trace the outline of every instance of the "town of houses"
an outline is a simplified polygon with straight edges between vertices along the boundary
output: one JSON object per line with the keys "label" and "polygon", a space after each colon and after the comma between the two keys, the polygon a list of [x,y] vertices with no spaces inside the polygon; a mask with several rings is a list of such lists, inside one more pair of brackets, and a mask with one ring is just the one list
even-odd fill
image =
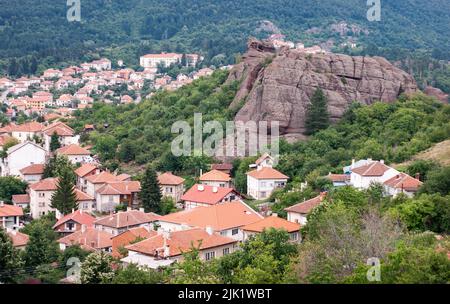
{"label": "town of houses", "polygon": [[[141,57],[140,62],[141,67],[139,71],[128,68],[113,69],[110,59],[104,58],[76,66],[71,66],[61,70],[55,69],[46,69],[41,76],[23,77],[16,79],[0,78],[0,101],[7,106],[5,114],[11,119],[22,113],[28,116],[36,115],[53,117],[68,116],[72,111],[92,106],[95,101],[121,104],[136,103],[152,94],[156,90],[175,90],[199,78],[213,73],[213,69],[207,67],[199,69],[195,69],[203,59],[199,54],[193,54],[160,53],[162,54],[148,54]],[[168,67],[181,63],[194,70],[189,75],[179,74],[174,78],[159,72],[159,67]],[[113,87],[126,85],[126,92],[114,92]],[[118,66],[123,66],[123,62],[118,62]],[[131,91],[133,96],[126,93]],[[67,92],[76,91],[72,94]]]}
{"label": "town of houses", "polygon": [[[18,230],[28,223],[22,219],[25,215],[35,219],[54,211],[58,220],[53,228],[61,236],[58,240],[61,251],[76,244],[89,251],[104,251],[119,259],[125,265],[132,263],[156,269],[166,266],[183,259],[183,254],[194,244],[199,246],[201,260],[210,260],[239,250],[239,244],[246,241],[249,237],[270,228],[283,229],[289,233],[291,242],[301,242],[301,227],[306,224],[308,214],[326,199],[327,193],[323,192],[318,196],[286,208],[287,220],[269,211],[250,207],[249,200],[267,201],[274,190],[285,187],[289,180],[288,176],[274,168],[274,159],[267,152],[249,166],[247,174],[247,193],[240,193],[233,187],[232,164],[213,164],[209,171],[196,178],[196,183],[190,189],[185,189],[185,179],[170,172],[158,172],[158,182],[163,196],[172,198],[178,207],[176,212],[165,215],[144,212],[139,199],[141,184],[127,174],[118,174],[103,170],[96,157],[85,147],[80,146],[78,134],[63,122],[58,121],[53,123],[28,122],[20,125],[10,124],[0,129],[0,137],[5,142],[7,138],[15,138],[18,143],[7,149],[5,157],[1,160],[0,175],[20,178],[28,184],[27,192],[12,196],[12,205],[0,202],[0,226],[7,230],[17,248],[24,248],[29,237]],[[422,184],[419,180],[388,166],[381,160],[366,159],[355,161],[343,168],[342,174],[331,174],[327,176],[335,187],[350,186],[360,189],[367,189],[375,182],[383,185],[386,195],[395,196],[401,193],[411,197]],[[75,192],[79,208],[64,216],[51,207],[52,194],[57,190],[58,178],[42,178],[45,166],[52,154],[64,156],[77,167],[74,171],[76,178]],[[53,152],[50,151],[50,142],[55,133],[58,137],[61,147]],[[126,211],[116,211],[118,205],[126,205]],[[127,253],[122,255],[121,247],[127,249]],[[137,237],[142,240],[134,243]]]}

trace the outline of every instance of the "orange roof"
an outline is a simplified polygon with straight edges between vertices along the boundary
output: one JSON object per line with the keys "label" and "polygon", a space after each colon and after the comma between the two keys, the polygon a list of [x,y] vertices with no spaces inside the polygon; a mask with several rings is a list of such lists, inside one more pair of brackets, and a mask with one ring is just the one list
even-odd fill
{"label": "orange roof", "polygon": [[62,122],[56,122],[46,127],[43,131],[46,135],[50,136],[54,134],[56,132],[57,135],[60,136],[73,136],[74,134],[74,130]]}
{"label": "orange roof", "polygon": [[75,188],[75,192],[77,199],[77,201],[89,201],[94,200],[94,198],[86,193],[81,191],[81,190]]}
{"label": "orange roof", "polygon": [[103,183],[120,181],[120,177],[119,179],[117,176],[105,171],[102,172],[98,174],[92,175],[86,177],[86,180],[94,184]]}
{"label": "orange roof", "polygon": [[15,231],[9,231],[8,234],[12,241],[13,246],[15,247],[19,247],[26,246],[29,240],[29,236],[23,233],[13,230]]}
{"label": "orange roof", "polygon": [[36,175],[43,174],[45,165],[43,164],[33,164],[31,165],[23,168],[19,171],[24,175]]}
{"label": "orange roof", "polygon": [[160,185],[178,185],[184,183],[185,180],[182,178],[172,174],[173,173],[167,172],[162,174],[161,173],[158,177],[158,180]]}
{"label": "orange roof", "polygon": [[10,124],[3,126],[5,127],[0,128],[0,133],[10,133],[15,129],[17,125],[13,123],[10,123]]}
{"label": "orange roof", "polygon": [[112,237],[112,247],[113,253],[111,254],[115,257],[119,257],[121,255],[118,251],[119,247],[131,244],[133,242],[138,238],[141,238],[146,239],[153,236],[157,235],[157,231],[149,231],[143,227],[136,227],[125,231],[117,235]]}
{"label": "orange roof", "polygon": [[202,203],[212,205],[219,203],[223,199],[232,192],[238,193],[234,189],[226,187],[215,187],[207,185],[202,185],[196,184],[187,191],[181,198],[181,200],[186,201]]}
{"label": "orange roof", "polygon": [[85,163],[87,164],[83,164],[78,168],[74,171],[77,176],[82,177],[86,176],[88,174],[97,169],[97,166],[89,163]]}
{"label": "orange roof", "polygon": [[19,216],[23,216],[23,210],[21,207],[7,204],[5,203],[4,202],[2,207],[0,204],[0,217]]}
{"label": "orange roof", "polygon": [[189,225],[195,227],[205,228],[209,226],[218,231],[242,226],[256,222],[262,219],[263,217],[242,202],[230,202],[206,207],[199,207],[179,212],[169,214],[161,217],[159,221],[169,222],[172,223]]}
{"label": "orange roof", "polygon": [[289,207],[284,209],[285,211],[303,214],[307,214],[312,211],[311,210],[319,205],[323,201],[326,196],[326,192],[324,192],[319,195],[313,198]]}
{"label": "orange roof", "polygon": [[334,182],[346,182],[350,180],[350,175],[346,174],[331,174],[331,173],[325,177],[327,178]]}
{"label": "orange roof", "polygon": [[385,164],[378,161],[376,161],[366,165],[352,169],[352,173],[354,173],[358,174],[362,176],[382,176],[384,173],[390,169],[391,168],[385,165]]}
{"label": "orange roof", "polygon": [[12,131],[15,132],[41,132],[44,128],[44,126],[40,123],[32,121],[32,122],[25,123],[20,125],[16,125],[12,127]]}
{"label": "orange roof", "polygon": [[0,135],[0,146],[2,146],[9,141],[13,140],[13,137],[10,136],[6,134],[2,134],[4,135]]}
{"label": "orange roof", "polygon": [[195,228],[193,229],[171,232],[169,237],[165,240],[163,235],[159,234],[137,243],[124,247],[129,250],[152,256],[164,256],[164,245],[169,246],[169,252],[167,256],[177,256],[185,252],[189,252],[192,248],[192,246],[199,247],[200,250],[208,249],[235,243],[238,241],[231,238],[219,235],[214,233],[210,234],[204,230],[199,228]]}
{"label": "orange roof", "polygon": [[248,231],[257,232],[263,232],[264,229],[272,228],[279,229],[283,229],[290,233],[295,232],[300,230],[300,225],[275,216],[269,216],[257,222],[245,226],[241,229]]}
{"label": "orange roof", "polygon": [[255,162],[256,165],[258,165],[263,162],[266,158],[271,158],[271,156],[267,153],[265,153],[259,157]]}
{"label": "orange roof", "polygon": [[140,182],[138,181],[122,181],[118,182],[109,182],[104,185],[97,190],[97,193],[103,195],[129,195],[135,192],[139,192],[140,190]]}
{"label": "orange roof", "polygon": [[404,173],[400,173],[383,183],[385,184],[385,185],[392,188],[398,189],[402,189],[406,191],[416,192],[418,189],[422,184],[422,182]]}
{"label": "orange roof", "polygon": [[30,188],[31,189],[35,191],[55,191],[57,188],[57,183],[58,179],[56,178],[47,178],[31,185]]}
{"label": "orange roof", "polygon": [[30,198],[29,194],[20,194],[16,195],[12,195],[12,202],[15,204],[25,204],[30,203]]}
{"label": "orange roof", "polygon": [[200,176],[199,180],[202,181],[222,181],[229,182],[231,179],[231,177],[227,174],[221,171],[217,170],[212,170]]}
{"label": "orange roof", "polygon": [[275,169],[268,167],[264,167],[260,169],[256,169],[247,173],[247,175],[248,175],[256,179],[288,179],[289,177],[283,174]]}
{"label": "orange roof", "polygon": [[107,248],[112,246],[112,239],[111,241],[112,234],[104,231],[97,230],[92,227],[86,227],[84,231],[80,230],[59,239],[58,242],[68,245],[74,245],[78,244],[84,246],[88,248],[97,249]]}
{"label": "orange roof", "polygon": [[56,150],[57,155],[58,154],[65,155],[90,155],[91,153],[90,151],[80,146],[75,144],[70,144],[72,145],[64,146]]}
{"label": "orange roof", "polygon": [[129,226],[136,226],[141,224],[154,222],[160,218],[160,216],[154,213],[145,213],[141,211],[137,210],[131,210],[124,212],[120,212],[107,216],[101,218],[95,221],[94,225],[100,225],[115,228],[121,228]]}
{"label": "orange roof", "polygon": [[78,223],[82,225],[86,225],[88,227],[92,227],[95,220],[95,217],[94,217],[88,213],[82,211],[82,210],[78,210],[74,212],[66,215],[58,220],[56,224],[53,227],[53,229],[69,221],[73,221]]}
{"label": "orange roof", "polygon": [[45,120],[48,121],[56,119],[63,117],[62,116],[56,113],[48,113],[50,114],[46,114],[44,117]]}

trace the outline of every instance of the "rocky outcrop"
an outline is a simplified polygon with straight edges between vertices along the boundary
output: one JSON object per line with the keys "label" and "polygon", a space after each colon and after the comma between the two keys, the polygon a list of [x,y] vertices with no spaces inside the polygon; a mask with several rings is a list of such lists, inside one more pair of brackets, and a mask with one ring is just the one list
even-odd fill
{"label": "rocky outcrop", "polygon": [[449,101],[449,95],[445,93],[441,90],[439,88],[431,87],[433,86],[428,86],[422,91],[426,94],[435,98],[443,103],[448,103]]}
{"label": "rocky outcrop", "polygon": [[369,105],[375,101],[392,102],[402,93],[412,93],[417,91],[417,86],[412,76],[394,66],[385,59],[380,57],[355,57],[339,54],[307,54],[301,50],[289,49],[282,49],[276,52],[271,43],[251,40],[248,45],[248,52],[243,56],[242,61],[231,70],[228,81],[241,80],[241,86],[230,108],[242,106],[235,117],[235,121],[280,121],[280,133],[289,140],[295,140],[304,138],[304,125],[306,109],[315,90],[321,87],[328,99],[328,108],[332,122],[341,118],[348,106],[354,101]]}

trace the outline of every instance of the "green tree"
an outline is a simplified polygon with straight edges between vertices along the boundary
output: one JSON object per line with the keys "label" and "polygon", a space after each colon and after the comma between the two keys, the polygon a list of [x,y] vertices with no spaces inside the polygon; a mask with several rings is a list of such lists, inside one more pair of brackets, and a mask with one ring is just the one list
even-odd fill
{"label": "green tree", "polygon": [[48,264],[57,261],[59,254],[59,250],[58,245],[56,241],[57,236],[55,232],[48,226],[42,221],[36,223],[33,227],[28,230],[29,240],[25,250],[25,260],[27,266],[37,266],[43,264]]}
{"label": "green tree", "polygon": [[155,284],[162,283],[164,277],[162,273],[154,270],[153,269],[143,268],[138,267],[136,264],[131,264],[127,266],[120,268],[116,273],[112,281],[112,284]]}
{"label": "green tree", "polygon": [[66,215],[70,213],[74,210],[78,209],[78,205],[76,193],[72,175],[68,170],[64,170],[59,178],[56,191],[53,194],[51,200],[51,207],[57,209],[61,214]]}
{"label": "green tree", "polygon": [[16,277],[20,274],[19,270],[23,267],[23,263],[21,259],[18,251],[14,248],[11,240],[4,229],[0,228],[0,283],[12,283],[16,282]]}
{"label": "green tree", "polygon": [[439,193],[444,196],[450,193],[450,167],[445,167],[438,170],[430,172],[427,179],[421,187],[420,192],[425,193]]}
{"label": "green tree", "polygon": [[141,181],[141,190],[139,193],[139,197],[144,208],[145,212],[150,212],[161,213],[161,200],[162,198],[161,191],[157,176],[156,171],[151,168],[152,167],[147,167]]}
{"label": "green tree", "polygon": [[418,175],[419,173],[420,180],[423,181],[427,180],[428,174],[430,172],[436,170],[439,166],[435,162],[428,160],[417,160],[408,165],[406,171],[409,175],[415,177],[417,173]]}
{"label": "green tree", "polygon": [[57,135],[56,130],[51,136],[50,147],[50,151],[52,151],[52,152],[60,148],[61,146],[61,144],[59,140],[59,136]]}
{"label": "green tree", "polygon": [[27,183],[15,177],[8,176],[6,177],[0,177],[0,200],[6,202],[11,202],[12,196],[12,195],[25,193],[25,191],[27,187]]}
{"label": "green tree", "polygon": [[315,133],[320,130],[325,129],[329,126],[330,122],[329,121],[329,116],[327,104],[327,99],[322,90],[319,87],[314,93],[311,99],[311,103],[308,105],[306,113],[305,122],[306,134],[311,135]]}
{"label": "green tree", "polygon": [[81,266],[81,282],[84,284],[93,284],[110,283],[114,277],[114,271],[112,267],[113,258],[108,254],[102,251],[99,251],[89,254],[84,261]]}
{"label": "green tree", "polygon": [[74,174],[73,170],[74,172],[74,167],[73,165],[66,156],[62,155],[58,155],[57,157],[56,155],[49,159],[49,160],[44,167],[43,178],[56,177],[60,177],[64,174],[68,174],[70,175],[73,182],[74,184],[76,180],[75,172]]}

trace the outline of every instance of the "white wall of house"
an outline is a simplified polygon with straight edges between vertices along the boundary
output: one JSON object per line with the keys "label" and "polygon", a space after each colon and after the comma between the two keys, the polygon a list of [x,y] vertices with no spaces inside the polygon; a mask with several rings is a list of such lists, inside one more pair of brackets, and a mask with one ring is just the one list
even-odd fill
{"label": "white wall of house", "polygon": [[20,177],[20,170],[24,168],[33,164],[41,164],[45,163],[46,157],[46,152],[42,149],[37,147],[33,144],[29,143],[31,144],[26,144],[22,147],[8,154],[8,155],[3,161],[1,167],[1,175],[4,176],[8,176],[8,175]]}
{"label": "white wall of house", "polygon": [[34,136],[34,135],[41,136],[41,133],[39,132],[22,132],[14,131],[11,133],[12,137],[16,138],[20,143],[22,143],[28,140],[28,141],[32,141]]}
{"label": "white wall of house", "polygon": [[83,163],[92,163],[93,161],[93,160],[92,156],[88,155],[67,155],[67,156],[69,160],[72,164]]}
{"label": "white wall of house", "polygon": [[228,182],[224,181],[202,181],[199,183],[206,185],[208,185],[214,187],[231,187],[231,183],[229,180]]}
{"label": "white wall of house", "polygon": [[412,192],[404,190],[402,192],[402,189],[385,186],[384,187],[385,191],[388,196],[396,197],[398,195],[403,192],[406,196],[410,197],[410,198],[414,196],[414,192]]}
{"label": "white wall of house", "polygon": [[56,210],[50,207],[51,202],[51,198],[53,194],[54,191],[37,191],[30,189],[30,208],[31,216],[35,219],[40,218],[42,215],[47,214],[51,211],[55,211]]}
{"label": "white wall of house", "polygon": [[0,227],[2,227],[4,229],[13,229],[18,227],[19,225],[19,216],[2,216],[4,217],[0,217]]}
{"label": "white wall of house", "polygon": [[116,206],[120,204],[120,195],[102,195],[97,193],[95,197],[96,197],[96,210],[100,212],[107,212],[114,211]]}
{"label": "white wall of house", "polygon": [[307,216],[306,214],[302,214],[294,212],[287,212],[287,220],[293,222],[298,223],[303,226],[304,225],[306,224],[307,220]]}
{"label": "white wall of house", "polygon": [[[202,203],[199,202],[185,201],[185,204],[184,208],[185,210],[192,209],[198,207],[207,207],[211,206],[210,204]],[[221,204],[242,199],[240,196],[233,192],[231,192],[222,199],[218,204]]]}
{"label": "white wall of house", "polygon": [[256,199],[264,199],[268,198],[275,189],[279,187],[278,185],[284,185],[287,183],[287,179],[257,179],[251,176],[247,175],[247,194],[251,196]]}
{"label": "white wall of house", "polygon": [[382,176],[362,176],[356,173],[352,172],[350,182],[353,187],[360,189],[368,189],[372,183],[382,183],[391,178],[399,174],[400,173],[396,170],[392,168],[391,168],[385,172]]}
{"label": "white wall of house", "polygon": [[42,179],[42,175],[41,174],[31,175],[26,175],[20,174],[20,178],[30,184],[36,183]]}
{"label": "white wall of house", "polygon": [[161,185],[161,190],[162,196],[166,197],[170,197],[174,199],[175,203],[179,202],[180,201],[184,191],[184,185],[182,184],[178,185]]}

